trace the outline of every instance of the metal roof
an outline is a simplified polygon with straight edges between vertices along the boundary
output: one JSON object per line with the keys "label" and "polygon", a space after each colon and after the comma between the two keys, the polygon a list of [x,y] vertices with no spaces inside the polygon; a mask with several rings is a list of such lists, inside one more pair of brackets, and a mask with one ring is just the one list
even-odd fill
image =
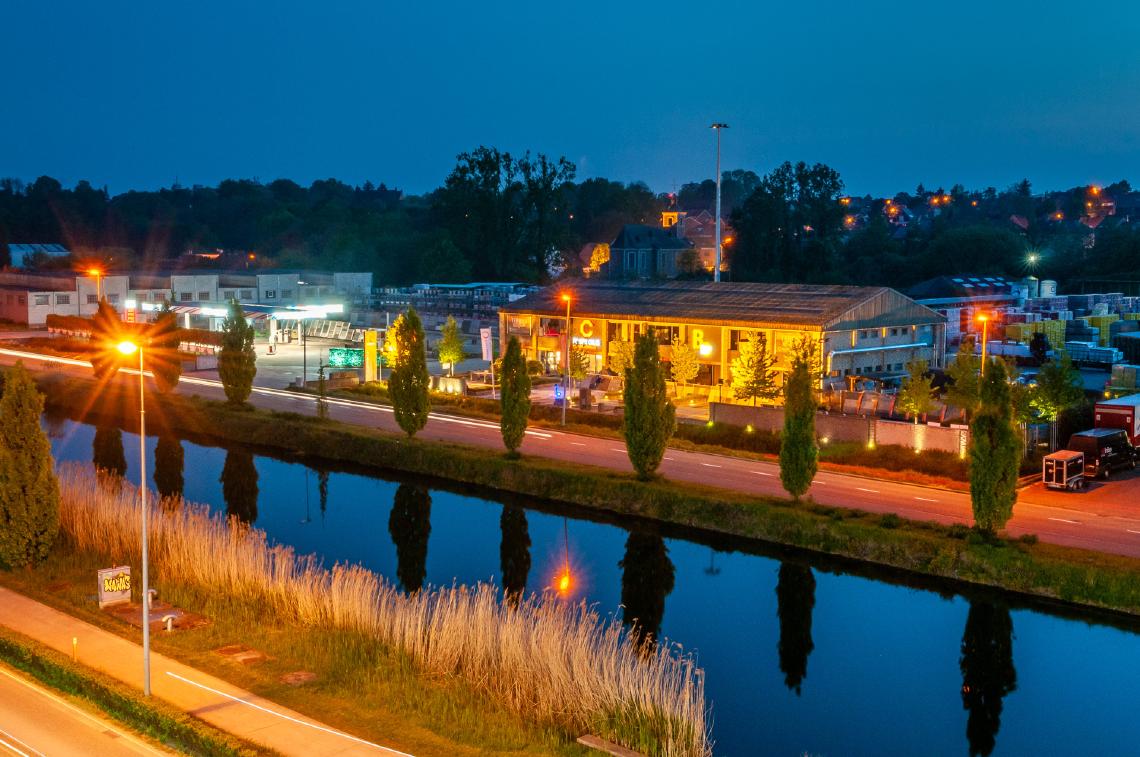
{"label": "metal roof", "polygon": [[565,313],[566,307],[561,298],[563,291],[572,294],[572,314],[619,318],[714,322],[729,324],[788,324],[824,328],[842,323],[850,329],[862,322],[890,325],[895,322],[942,323],[946,318],[886,287],[686,281],[643,281],[639,282],[582,281],[562,286],[552,286],[526,296],[501,309],[505,312],[558,316]]}

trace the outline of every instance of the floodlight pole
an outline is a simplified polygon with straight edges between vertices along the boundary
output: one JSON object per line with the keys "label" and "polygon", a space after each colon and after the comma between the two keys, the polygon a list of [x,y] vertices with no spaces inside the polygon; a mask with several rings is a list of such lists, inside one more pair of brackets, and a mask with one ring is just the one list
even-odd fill
{"label": "floodlight pole", "polygon": [[714,282],[720,282],[721,278],[722,243],[721,198],[721,131],[725,128],[729,128],[727,124],[718,122],[711,125],[712,129],[716,130],[717,138],[716,183],[715,216],[715,235],[716,241],[714,271]]}
{"label": "floodlight pole", "polygon": [[570,374],[569,375],[570,348],[571,341],[570,334],[570,317],[571,299],[568,295],[564,297],[566,304],[565,346],[565,389],[563,398],[561,423],[562,427],[566,425],[567,407],[569,400],[569,386]]}
{"label": "floodlight pole", "polygon": [[144,667],[144,696],[151,697],[150,647],[150,596],[148,562],[148,517],[145,430],[145,400],[144,349],[141,343],[138,350],[139,360],[140,443],[139,447],[140,469],[140,481],[139,488],[141,507],[142,597],[142,624]]}

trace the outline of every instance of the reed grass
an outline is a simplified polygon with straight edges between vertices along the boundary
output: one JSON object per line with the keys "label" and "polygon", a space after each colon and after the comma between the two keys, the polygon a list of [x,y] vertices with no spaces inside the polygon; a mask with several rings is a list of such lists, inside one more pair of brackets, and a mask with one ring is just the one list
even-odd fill
{"label": "reed grass", "polygon": [[[565,729],[569,734],[594,733],[650,755],[706,757],[711,751],[702,671],[691,658],[665,643],[651,649],[639,645],[615,623],[604,619],[591,607],[533,595],[516,603],[503,602],[498,588],[490,584],[456,585],[404,595],[378,574],[357,565],[337,564],[329,570],[311,555],[297,555],[291,547],[271,544],[263,531],[230,523],[199,505],[160,503],[155,496],[150,514],[150,560],[158,581],[221,594],[292,624],[358,633],[405,654],[426,677],[459,678],[526,719]],[[128,483],[109,487],[88,467],[69,463],[60,468],[61,534],[75,549],[103,554],[115,561],[139,560],[138,491]]]}

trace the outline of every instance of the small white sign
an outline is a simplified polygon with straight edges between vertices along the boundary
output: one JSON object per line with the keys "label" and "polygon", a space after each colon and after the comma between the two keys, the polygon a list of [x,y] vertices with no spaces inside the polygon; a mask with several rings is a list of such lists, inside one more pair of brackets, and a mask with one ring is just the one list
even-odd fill
{"label": "small white sign", "polygon": [[490,327],[485,327],[480,329],[480,337],[482,352],[482,359],[489,362],[493,360],[492,339],[492,331]]}

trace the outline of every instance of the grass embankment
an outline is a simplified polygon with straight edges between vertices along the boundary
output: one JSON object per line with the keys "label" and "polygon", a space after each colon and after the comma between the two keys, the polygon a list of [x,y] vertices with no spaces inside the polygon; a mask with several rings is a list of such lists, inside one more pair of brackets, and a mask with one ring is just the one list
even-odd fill
{"label": "grass embankment", "polygon": [[[704,755],[708,753],[703,676],[692,660],[665,646],[644,650],[614,622],[606,622],[585,605],[534,596],[511,603],[501,602],[496,586],[454,586],[403,595],[379,575],[358,566],[338,565],[330,570],[284,546],[270,546],[261,530],[231,525],[202,507],[169,505],[153,509],[150,551],[156,586],[198,608],[205,596],[214,596],[213,611],[245,619],[260,638],[266,626],[291,629],[293,636],[317,632],[330,647],[324,656],[342,675],[354,666],[364,670],[348,678],[365,682],[394,663],[420,675],[407,677],[402,689],[433,686],[432,681],[459,682],[469,690],[468,710],[478,695],[497,703],[500,717],[507,713],[545,730],[538,746],[558,745],[554,729],[568,736],[591,732],[651,755]],[[97,481],[91,469],[69,464],[61,472],[61,533],[73,555],[94,554],[112,562],[138,562],[137,491],[126,483],[113,487]],[[487,742],[479,736],[475,742],[496,752],[506,751],[503,737]],[[479,712],[496,708],[477,707],[466,727],[474,729]],[[343,694],[359,696],[370,689],[366,686]],[[520,740],[517,732],[505,741]]]}
{"label": "grass embankment", "polygon": [[[828,443],[820,446],[821,469],[876,477],[883,479],[961,490],[968,489],[968,463],[954,454],[936,450],[927,450],[917,456],[913,449],[883,444],[872,449],[856,443]],[[670,448],[772,461],[778,457],[781,437],[778,433],[719,423],[714,424],[679,422],[669,443]],[[567,409],[567,426],[561,427],[561,409],[552,406],[532,404],[529,423],[535,427],[562,429],[573,433],[619,439],[624,437],[622,416]],[[499,401],[486,398],[432,392],[431,401],[434,409],[499,422]],[[389,404],[386,387],[380,381],[332,392],[331,395]]]}
{"label": "grass embankment", "polygon": [[128,729],[181,752],[199,755],[268,755],[276,753],[241,741],[155,699],[145,699],[136,691],[117,681],[74,662],[58,652],[0,626],[0,661],[34,679],[43,685],[65,695],[89,709],[100,711]]}
{"label": "grass embankment", "polygon": [[[355,425],[330,422],[296,414],[231,409],[219,403],[175,396],[155,396],[155,406],[147,417],[168,424],[171,430],[193,438],[252,446],[297,455],[450,480],[630,516],[636,516],[716,533],[729,534],[924,574],[1140,616],[1140,559],[1021,540],[1000,540],[991,544],[976,538],[964,525],[946,526],[805,503],[796,505],[786,499],[756,496],[701,485],[669,481],[639,482],[630,474],[536,457],[511,460],[494,451],[458,445],[419,441]],[[41,388],[47,392],[49,406],[79,417],[94,382],[57,376],[41,376]],[[110,386],[88,418],[95,414],[129,427],[137,416],[133,393]]]}

